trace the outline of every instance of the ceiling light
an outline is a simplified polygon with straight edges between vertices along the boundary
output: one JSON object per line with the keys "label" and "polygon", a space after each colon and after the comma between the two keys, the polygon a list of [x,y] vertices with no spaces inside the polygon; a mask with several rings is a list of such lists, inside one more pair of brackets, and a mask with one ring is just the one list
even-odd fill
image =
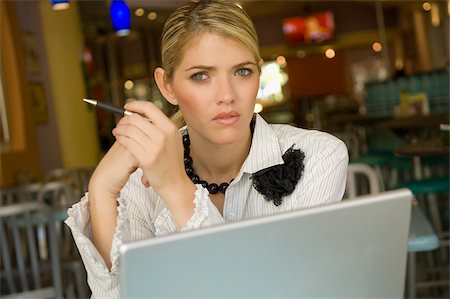
{"label": "ceiling light", "polygon": [[135,15],[139,17],[144,15],[144,10],[143,8],[139,8],[135,10]]}
{"label": "ceiling light", "polygon": [[69,8],[70,5],[69,0],[51,0],[53,10],[63,10]]}
{"label": "ceiling light", "polygon": [[129,35],[130,31],[130,24],[131,22],[130,11],[125,1],[123,0],[113,0],[110,7],[110,15],[113,26],[117,36],[124,36]]}
{"label": "ceiling light", "polygon": [[382,47],[381,43],[377,42],[374,42],[372,45],[372,47],[373,51],[377,52],[381,52],[382,48]]}
{"label": "ceiling light", "polygon": [[428,11],[432,10],[431,9],[431,4],[428,2],[424,2],[422,5],[423,10]]}
{"label": "ceiling light", "polygon": [[158,15],[157,14],[156,12],[150,12],[147,16],[148,19],[152,21],[156,19]]}
{"label": "ceiling light", "polygon": [[325,56],[330,59],[335,57],[335,51],[333,49],[329,48],[325,51]]}

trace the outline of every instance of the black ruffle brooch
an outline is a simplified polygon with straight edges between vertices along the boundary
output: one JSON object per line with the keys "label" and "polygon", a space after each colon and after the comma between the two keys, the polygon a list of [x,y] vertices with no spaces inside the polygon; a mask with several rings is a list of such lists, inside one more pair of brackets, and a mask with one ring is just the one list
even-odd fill
{"label": "black ruffle brooch", "polygon": [[303,173],[304,167],[304,162],[305,154],[299,149],[295,149],[293,144],[283,155],[282,157],[284,164],[275,165],[261,170],[252,175],[253,185],[256,190],[261,194],[262,194],[267,201],[273,201],[274,205],[277,206],[281,205],[284,196],[291,194],[294,190]]}

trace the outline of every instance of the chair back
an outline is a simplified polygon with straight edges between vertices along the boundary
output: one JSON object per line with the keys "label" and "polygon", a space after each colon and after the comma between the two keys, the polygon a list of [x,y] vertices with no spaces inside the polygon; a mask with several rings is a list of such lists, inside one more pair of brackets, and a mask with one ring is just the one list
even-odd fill
{"label": "chair back", "polygon": [[[8,298],[7,294],[14,294],[29,298],[62,298],[62,293],[61,272],[60,268],[59,249],[57,244],[53,213],[51,208],[47,205],[41,202],[25,202],[4,206],[0,210],[0,238],[1,254],[0,259],[1,271],[0,273],[2,298]],[[47,255],[43,257],[39,252],[38,248],[44,246],[47,250]],[[47,238],[44,240],[46,244],[42,244],[42,229],[46,232]]]}
{"label": "chair back", "polygon": [[63,210],[68,208],[78,201],[78,199],[73,189],[66,183],[62,181],[55,181],[42,184],[37,195],[36,200],[40,202],[44,202],[50,205],[56,210]]}
{"label": "chair back", "polygon": [[92,173],[94,169],[86,168],[57,168],[47,172],[44,179],[45,182],[65,182],[68,186],[74,190],[75,195],[78,199],[82,197],[87,190],[89,180]]}
{"label": "chair back", "polygon": [[0,192],[0,206],[23,202],[31,201],[35,201],[38,193],[42,186],[42,183],[33,183],[7,188],[3,188]]}
{"label": "chair back", "polygon": [[346,198],[351,199],[363,194],[361,194],[360,182],[368,182],[368,194],[376,194],[382,192],[382,185],[378,174],[375,169],[366,164],[360,163],[349,163],[347,171],[346,194]]}

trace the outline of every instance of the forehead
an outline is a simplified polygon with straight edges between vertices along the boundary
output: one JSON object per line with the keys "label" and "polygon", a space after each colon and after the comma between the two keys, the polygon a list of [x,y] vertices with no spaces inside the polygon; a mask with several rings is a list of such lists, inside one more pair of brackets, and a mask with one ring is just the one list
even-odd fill
{"label": "forehead", "polygon": [[182,57],[179,64],[180,68],[191,65],[201,65],[214,66],[222,64],[228,64],[233,65],[248,61],[254,62],[256,64],[255,58],[251,50],[247,47],[234,39],[215,33],[202,33],[193,37],[187,42],[182,51]]}

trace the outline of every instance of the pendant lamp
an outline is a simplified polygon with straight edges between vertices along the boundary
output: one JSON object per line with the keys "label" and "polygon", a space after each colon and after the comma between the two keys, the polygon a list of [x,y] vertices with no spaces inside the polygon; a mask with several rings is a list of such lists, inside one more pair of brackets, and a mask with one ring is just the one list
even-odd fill
{"label": "pendant lamp", "polygon": [[70,5],[69,0],[51,0],[52,8],[55,10],[62,10],[67,9]]}
{"label": "pendant lamp", "polygon": [[130,11],[125,1],[123,0],[112,0],[110,8],[110,15],[112,24],[117,36],[127,36],[130,32]]}

